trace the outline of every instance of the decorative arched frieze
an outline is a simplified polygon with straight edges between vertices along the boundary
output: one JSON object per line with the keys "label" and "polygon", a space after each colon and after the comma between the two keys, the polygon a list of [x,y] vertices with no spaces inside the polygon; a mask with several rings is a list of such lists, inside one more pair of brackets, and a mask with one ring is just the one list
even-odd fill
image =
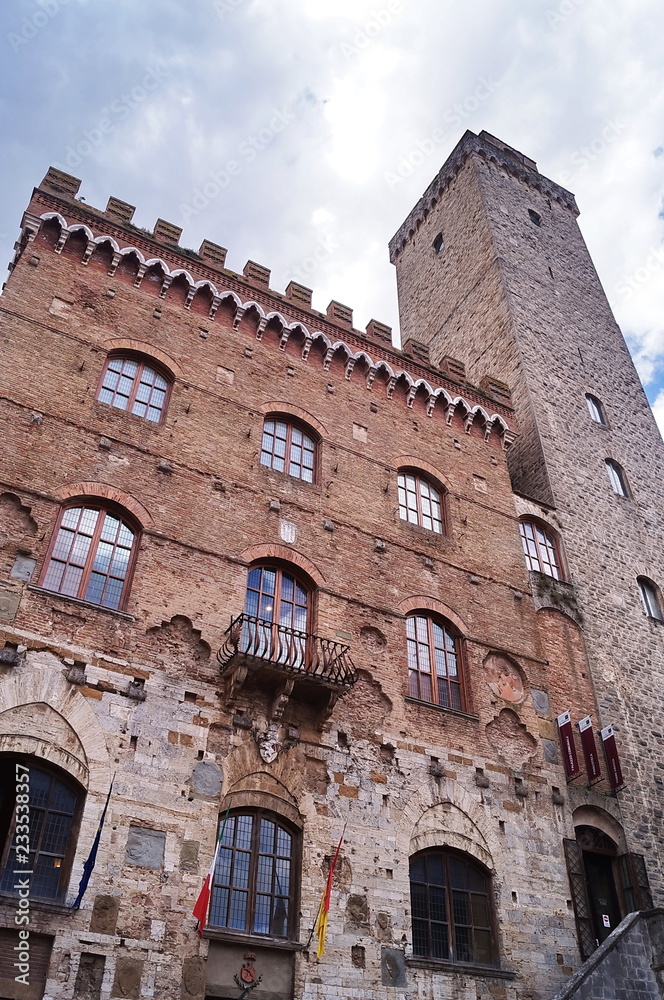
{"label": "decorative arched frieze", "polygon": [[65,483],[55,491],[55,496],[62,502],[75,497],[88,496],[107,499],[122,506],[132,513],[143,527],[153,527],[154,521],[151,514],[135,497],[111,485],[98,482],[83,481]]}
{"label": "decorative arched frieze", "polygon": [[304,572],[318,588],[324,586],[326,582],[325,578],[317,566],[306,556],[288,546],[277,543],[264,543],[251,546],[240,553],[239,560],[248,565],[259,561],[271,559],[278,559],[296,566]]}
{"label": "decorative arched frieze", "polygon": [[299,319],[291,322],[278,310],[265,311],[261,305],[252,299],[244,303],[235,292],[218,288],[208,278],[195,281],[189,271],[182,267],[170,268],[162,258],[146,258],[136,246],[119,247],[113,238],[105,234],[94,236],[90,228],[79,222],[68,226],[65,218],[57,212],[46,212],[40,218],[40,222],[55,218],[62,228],[56,249],[59,253],[70,234],[76,230],[82,230],[87,237],[90,248],[108,241],[114,250],[109,275],[113,277],[123,257],[134,254],[138,262],[138,272],[134,281],[139,284],[146,270],[156,264],[163,268],[164,280],[160,296],[164,297],[173,280],[179,277],[188,285],[183,305],[189,308],[197,291],[205,287],[209,290],[211,297],[209,316],[213,319],[222,301],[229,297],[235,305],[233,328],[237,331],[244,316],[254,309],[258,319],[256,337],[260,341],[268,323],[273,320],[281,325],[280,349],[284,350],[291,332],[298,330],[303,337],[302,360],[308,361],[313,344],[321,342],[323,368],[328,369],[337,351],[344,352],[345,378],[350,379],[357,362],[361,359],[367,367],[366,378],[367,389],[372,390],[378,372],[384,372],[389,399],[400,381],[404,382],[406,403],[411,408],[420,388],[426,396],[426,413],[430,418],[440,401],[446,411],[447,424],[451,423],[456,407],[460,405],[464,409],[466,433],[470,433],[476,417],[480,416],[485,428],[485,440],[495,429],[502,437],[505,448],[513,441],[515,433],[500,414],[487,411],[481,404],[472,405],[461,396],[452,398],[443,386],[434,386],[426,378],[414,376],[404,368],[394,368],[383,358],[372,358],[365,348],[355,350],[343,340],[332,341],[324,331],[311,331]]}
{"label": "decorative arched frieze", "polygon": [[468,627],[464,620],[454,611],[442,602],[434,598],[427,595],[416,595],[402,600],[396,607],[397,613],[402,614],[405,618],[411,611],[420,610],[427,610],[446,619],[452,623],[463,636],[468,637]]}

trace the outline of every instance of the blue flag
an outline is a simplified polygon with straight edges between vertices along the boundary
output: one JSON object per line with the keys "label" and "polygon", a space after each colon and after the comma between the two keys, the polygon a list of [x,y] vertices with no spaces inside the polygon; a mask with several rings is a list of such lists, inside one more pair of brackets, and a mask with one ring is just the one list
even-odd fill
{"label": "blue flag", "polygon": [[84,865],[82,877],[79,884],[78,894],[71,907],[72,911],[78,909],[88,885],[95,864],[102,831],[111,794],[115,776],[114,774],[111,784],[101,816],[94,841],[87,859]]}

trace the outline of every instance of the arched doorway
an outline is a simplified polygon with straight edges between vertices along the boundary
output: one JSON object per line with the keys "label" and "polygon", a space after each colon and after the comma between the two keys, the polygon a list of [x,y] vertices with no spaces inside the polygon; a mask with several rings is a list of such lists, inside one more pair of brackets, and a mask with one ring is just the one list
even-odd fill
{"label": "arched doorway", "polygon": [[601,944],[622,919],[618,887],[616,883],[616,860],[618,852],[616,843],[605,833],[593,827],[584,825],[575,828],[576,840],[582,852],[591,917],[595,939]]}
{"label": "arched doorway", "polygon": [[565,840],[564,845],[582,959],[587,958],[609,935],[627,914],[636,910],[651,908],[653,904],[643,856],[626,851],[624,833],[617,821],[601,810],[597,810],[598,816],[592,817],[590,808],[584,807],[576,812],[575,840]]}

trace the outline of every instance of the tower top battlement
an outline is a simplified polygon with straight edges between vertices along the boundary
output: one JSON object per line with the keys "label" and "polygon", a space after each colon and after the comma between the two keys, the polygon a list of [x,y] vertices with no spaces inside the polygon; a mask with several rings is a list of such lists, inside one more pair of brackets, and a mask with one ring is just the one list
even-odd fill
{"label": "tower top battlement", "polygon": [[389,242],[390,260],[394,262],[443,195],[461,169],[471,156],[476,156],[482,160],[497,164],[509,174],[567,208],[577,216],[579,211],[573,194],[538,172],[536,162],[501,140],[484,131],[477,135],[468,129],[417,203]]}

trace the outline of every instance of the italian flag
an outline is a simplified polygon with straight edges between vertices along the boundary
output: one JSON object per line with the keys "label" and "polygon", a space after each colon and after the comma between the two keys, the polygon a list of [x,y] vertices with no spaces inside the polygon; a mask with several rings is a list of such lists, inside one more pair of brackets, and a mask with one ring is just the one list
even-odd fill
{"label": "italian flag", "polygon": [[319,958],[324,954],[325,946],[325,942],[330,904],[333,877],[341,846],[344,838],[343,832],[331,863],[325,888],[319,909],[315,927],[318,942],[317,946],[316,957]]}
{"label": "italian flag", "polygon": [[229,807],[224,818],[219,836],[217,841],[213,858],[211,865],[193,909],[192,913],[198,922],[198,933],[202,939],[203,929],[207,921],[213,879],[220,846],[222,842],[230,809]]}

